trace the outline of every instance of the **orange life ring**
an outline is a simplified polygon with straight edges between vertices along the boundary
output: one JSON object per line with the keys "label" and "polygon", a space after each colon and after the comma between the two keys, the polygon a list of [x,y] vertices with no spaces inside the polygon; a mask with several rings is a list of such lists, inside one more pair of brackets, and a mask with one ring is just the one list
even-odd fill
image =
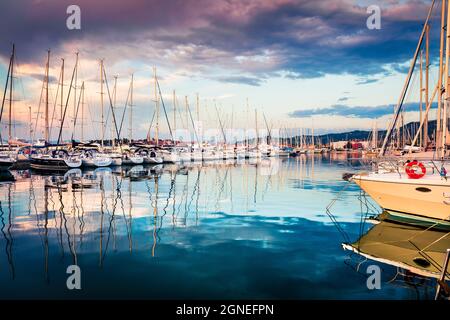
{"label": "orange life ring", "polygon": [[410,179],[419,179],[423,177],[426,173],[426,169],[424,165],[422,163],[415,160],[406,165],[405,170]]}

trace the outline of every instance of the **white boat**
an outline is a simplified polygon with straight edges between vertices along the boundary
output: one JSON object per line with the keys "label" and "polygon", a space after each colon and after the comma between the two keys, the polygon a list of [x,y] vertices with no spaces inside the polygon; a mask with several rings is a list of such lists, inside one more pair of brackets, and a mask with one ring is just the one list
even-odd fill
{"label": "white boat", "polygon": [[38,170],[53,171],[64,171],[75,168],[79,168],[82,164],[82,160],[78,157],[68,155],[67,152],[53,152],[50,154],[35,154],[30,157],[30,164],[31,168]]}
{"label": "white boat", "polygon": [[112,159],[108,157],[101,155],[97,156],[95,156],[86,158],[82,158],[82,160],[83,166],[100,167],[106,167],[111,165],[112,163]]}
{"label": "white boat", "polygon": [[121,154],[117,153],[109,153],[107,154],[111,161],[111,166],[121,166],[123,162]]}
{"label": "white boat", "polygon": [[179,150],[179,157],[180,161],[185,162],[191,162],[191,152],[187,151],[189,150]]}
{"label": "white boat", "polygon": [[225,149],[223,152],[223,159],[226,160],[232,160],[236,158],[236,154],[235,154],[234,150],[229,149]]}
{"label": "white boat", "polygon": [[12,155],[11,153],[7,152],[0,152],[0,170],[7,170],[13,166],[17,161],[17,158]]}
{"label": "white boat", "polygon": [[82,161],[82,165],[86,167],[106,167],[111,165],[112,164],[112,160],[108,155],[92,151],[88,152],[88,151],[81,153],[80,157]]}
{"label": "white boat", "polygon": [[146,149],[141,149],[136,152],[138,155],[143,157],[143,163],[148,164],[159,164],[163,163],[163,158],[160,156],[158,154],[155,150],[151,149],[151,150],[144,148]]}
{"label": "white boat", "polygon": [[254,149],[250,149],[247,151],[246,158],[260,158],[261,156],[261,151],[255,148]]}
{"label": "white boat", "polygon": [[247,154],[245,147],[238,147],[236,150],[236,155],[237,159],[245,159]]}
{"label": "white boat", "polygon": [[[406,162],[404,167],[397,168],[395,163],[386,169],[364,174],[353,175],[350,179],[364,190],[382,208],[390,214],[393,218],[402,222],[431,226],[440,225],[450,225],[450,180],[447,176],[444,160],[448,153],[449,139],[447,124],[447,109],[450,86],[447,68],[439,68],[438,80],[433,96],[429,101],[434,101],[437,93],[443,103],[438,109],[443,117],[442,121],[436,119],[436,131],[434,144],[436,148],[436,156],[443,160],[433,163],[432,167],[424,163],[417,161]],[[418,58],[418,53],[423,45],[430,19],[433,15],[433,6],[431,6],[414,54],[406,80],[400,96],[401,102],[406,95]],[[380,151],[380,156],[384,155],[399,121],[402,110],[403,104],[399,103],[395,110],[393,119],[390,123]],[[415,146],[417,139],[423,130],[431,105],[428,101],[424,114],[411,144],[404,149],[409,153],[421,150]],[[441,52],[448,47],[450,39],[450,29],[441,28],[441,39],[446,39],[441,44]],[[442,10],[441,21],[447,21],[450,17],[450,5],[446,10]],[[441,55],[440,63],[450,60],[450,50],[445,50],[445,61]],[[388,172],[393,168],[395,172]],[[394,143],[394,153],[396,148]]]}
{"label": "white boat", "polygon": [[431,223],[448,222],[450,219],[450,180],[442,176],[438,173],[431,172],[419,179],[412,179],[404,172],[399,171],[391,173],[374,173],[354,175],[351,180],[359,186],[383,209],[393,216],[403,220],[407,219],[412,220],[430,221]]}
{"label": "white boat", "polygon": [[191,154],[191,161],[198,162],[202,161],[203,159],[203,154],[202,150],[198,149],[194,149],[194,150]]}
{"label": "white boat", "polygon": [[122,164],[125,165],[133,165],[142,164],[144,163],[144,159],[142,156],[131,153],[124,153],[122,156]]}
{"label": "white boat", "polygon": [[150,151],[150,153],[146,156],[144,156],[144,163],[151,164],[159,164],[163,163],[163,158],[159,156],[156,152],[157,151]]}
{"label": "white boat", "polygon": [[285,147],[284,147],[278,151],[278,157],[289,157],[292,152],[293,152],[293,148]]}

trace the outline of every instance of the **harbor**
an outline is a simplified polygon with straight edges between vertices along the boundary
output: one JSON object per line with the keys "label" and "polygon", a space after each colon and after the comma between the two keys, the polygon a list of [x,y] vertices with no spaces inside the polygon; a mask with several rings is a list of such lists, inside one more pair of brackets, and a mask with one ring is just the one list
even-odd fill
{"label": "harbor", "polygon": [[[92,17],[99,9],[92,4],[69,6],[63,36],[52,33],[56,27],[31,32],[33,48],[12,22],[11,41],[0,41],[0,240],[0,300],[256,300],[450,300],[450,5],[449,0],[383,3],[386,23],[382,29],[380,7],[345,3],[317,8],[311,3],[229,3],[194,5],[197,11],[180,4],[167,22],[154,15],[159,4],[135,4],[127,9],[116,2],[106,9],[104,17],[118,15],[110,27]],[[224,306],[233,312],[275,312],[272,305]],[[205,313],[218,310],[181,304],[182,314]],[[81,28],[80,8],[86,10],[86,30]],[[33,4],[37,18],[45,26],[41,10]],[[55,11],[61,4],[44,4]],[[231,16],[223,19],[224,7]]]}
{"label": "harbor", "polygon": [[[382,290],[367,291],[365,267],[373,263],[342,249],[341,244],[347,237],[355,242],[373,227],[369,223],[362,228],[358,186],[350,185],[340,196],[341,202],[331,211],[346,235],[341,234],[324,210],[323,204],[331,201],[347,183],[339,177],[350,168],[345,159],[319,155],[308,157],[304,155],[294,159],[277,159],[267,163],[246,161],[240,164],[135,166],[128,170],[106,168],[70,173],[59,177],[23,172],[14,173],[17,182],[1,186],[1,213],[0,223],[2,238],[2,298],[121,298],[125,292],[128,298],[180,299],[195,298],[253,298],[340,299],[344,296],[353,299],[434,299],[435,284],[424,275],[415,276],[396,267],[383,264]],[[66,290],[59,282],[65,282],[65,265],[79,264],[84,272],[83,293]],[[396,234],[398,243],[408,243],[408,239],[415,235],[413,242],[424,246],[442,237],[446,233],[412,228],[406,235]],[[445,237],[426,250],[439,262],[446,244]],[[380,234],[376,244],[390,246],[393,239],[388,235]],[[393,225],[391,233],[406,230],[401,225]],[[352,161],[356,170],[365,164]],[[32,273],[27,268],[34,265]]]}

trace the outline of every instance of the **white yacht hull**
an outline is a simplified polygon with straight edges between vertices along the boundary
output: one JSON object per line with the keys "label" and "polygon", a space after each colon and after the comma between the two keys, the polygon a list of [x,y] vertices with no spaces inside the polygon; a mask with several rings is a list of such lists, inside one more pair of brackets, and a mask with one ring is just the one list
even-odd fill
{"label": "white yacht hull", "polygon": [[111,165],[112,163],[112,159],[108,157],[93,157],[91,158],[86,158],[82,159],[82,162],[83,166],[98,167],[107,167]]}
{"label": "white yacht hull", "polygon": [[180,162],[180,158],[177,153],[171,152],[166,152],[162,155],[163,161],[163,162],[168,163],[176,163]]}
{"label": "white yacht hull", "polygon": [[122,164],[125,165],[134,165],[143,164],[144,160],[143,157],[139,156],[134,156],[135,155],[131,156],[126,156],[123,158],[122,159]]}
{"label": "white yacht hull", "polygon": [[190,162],[191,160],[191,153],[189,152],[181,152],[179,156],[179,159],[184,162]]}
{"label": "white yacht hull", "polygon": [[399,177],[395,178],[395,174],[391,175],[387,178],[382,174],[375,174],[371,175],[357,175],[352,177],[352,181],[362,188],[379,206],[393,215],[401,215],[408,214],[420,220],[421,217],[448,221],[450,218],[450,180],[441,180],[439,176],[433,178],[413,179],[409,179],[406,177]]}

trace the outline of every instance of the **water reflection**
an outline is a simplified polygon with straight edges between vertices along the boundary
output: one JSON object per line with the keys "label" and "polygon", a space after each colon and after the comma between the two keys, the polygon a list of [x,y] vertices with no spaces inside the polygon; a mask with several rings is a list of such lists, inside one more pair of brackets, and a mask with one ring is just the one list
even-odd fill
{"label": "water reflection", "polygon": [[383,262],[392,265],[397,266],[420,275],[437,278],[441,275],[446,251],[450,246],[450,233],[436,230],[431,230],[423,229],[412,226],[393,223],[384,220],[372,227],[372,228],[354,243],[344,246],[349,250],[351,250],[371,259]]}
{"label": "water reflection", "polygon": [[[63,175],[40,175],[27,171],[14,171],[15,183],[0,184],[0,246],[0,298],[30,297],[137,298],[351,298],[391,297],[392,292],[368,292],[365,283],[344,266],[345,255],[340,246],[340,236],[324,211],[325,207],[347,183],[341,179],[342,173],[365,164],[359,160],[318,156],[302,156],[295,159],[268,159],[261,161],[168,165],[105,168],[88,171],[72,170]],[[355,237],[359,234],[360,208],[357,189],[350,186],[341,195],[342,202],[334,207],[334,213],[349,235]],[[79,293],[65,289],[66,269],[69,264],[79,264],[83,273],[83,291]],[[395,297],[410,297],[408,292],[396,290]]]}

